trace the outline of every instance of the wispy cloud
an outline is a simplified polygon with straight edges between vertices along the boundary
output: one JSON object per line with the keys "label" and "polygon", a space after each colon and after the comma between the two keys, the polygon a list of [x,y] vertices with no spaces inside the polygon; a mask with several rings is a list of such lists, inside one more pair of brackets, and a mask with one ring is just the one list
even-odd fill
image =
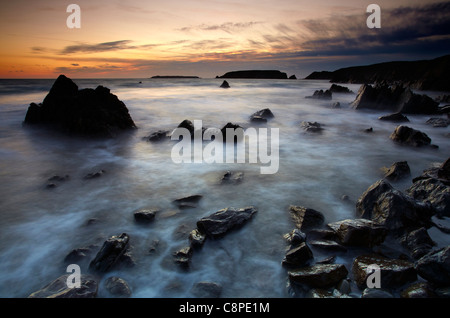
{"label": "wispy cloud", "polygon": [[238,23],[228,22],[220,24],[202,24],[194,26],[184,27],[178,30],[183,32],[200,31],[222,31],[231,34],[242,31],[242,30],[247,29],[259,24],[261,24],[264,22],[256,21],[249,22],[240,22]]}

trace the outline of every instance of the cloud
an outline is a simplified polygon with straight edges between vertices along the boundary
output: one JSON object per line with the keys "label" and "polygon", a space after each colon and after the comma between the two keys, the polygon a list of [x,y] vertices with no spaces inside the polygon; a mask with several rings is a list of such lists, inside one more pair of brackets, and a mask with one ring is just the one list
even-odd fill
{"label": "cloud", "polygon": [[85,53],[92,53],[112,51],[118,50],[122,50],[130,48],[129,43],[133,42],[129,40],[121,40],[119,41],[107,42],[95,44],[88,44],[82,43],[82,44],[66,46],[60,53],[62,54]]}
{"label": "cloud", "polygon": [[213,24],[211,25],[207,24],[203,24],[195,26],[184,27],[178,30],[183,32],[200,31],[222,31],[231,34],[253,27],[255,25],[263,23],[258,21],[253,21],[249,22],[244,22],[238,23],[228,22],[220,24]]}

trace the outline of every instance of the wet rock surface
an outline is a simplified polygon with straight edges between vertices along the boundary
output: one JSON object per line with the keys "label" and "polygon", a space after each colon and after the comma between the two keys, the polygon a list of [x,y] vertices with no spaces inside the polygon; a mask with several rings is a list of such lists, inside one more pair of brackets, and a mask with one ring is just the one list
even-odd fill
{"label": "wet rock surface", "polygon": [[81,275],[80,280],[80,287],[76,288],[69,288],[67,282],[69,278],[70,274],[66,274],[61,276],[50,283],[41,289],[29,295],[28,298],[95,298],[97,295],[98,287],[98,283],[95,277],[91,275]]}
{"label": "wet rock surface", "polygon": [[97,272],[106,272],[110,270],[119,263],[122,257],[127,250],[129,241],[129,236],[125,233],[119,234],[121,235],[111,237],[105,241],[102,247],[95,257],[91,262],[89,266],[90,269]]}

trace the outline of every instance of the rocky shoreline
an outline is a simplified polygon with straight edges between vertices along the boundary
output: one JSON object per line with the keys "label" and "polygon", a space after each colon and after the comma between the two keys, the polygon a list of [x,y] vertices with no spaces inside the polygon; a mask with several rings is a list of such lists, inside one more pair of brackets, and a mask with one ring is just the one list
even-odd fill
{"label": "rocky shoreline", "polygon": [[[450,158],[438,166],[430,168],[424,167],[423,174],[414,178],[410,187],[403,192],[393,187],[389,182],[410,177],[410,170],[406,161],[400,161],[385,169],[385,177],[374,182],[359,198],[355,205],[355,217],[329,223],[325,214],[310,207],[290,205],[285,213],[291,217],[293,230],[282,237],[273,237],[286,242],[284,258],[280,259],[280,266],[285,270],[286,288],[290,297],[337,298],[397,298],[450,297],[450,245],[438,249],[428,233],[432,227],[449,236],[450,229],[440,223],[441,219],[450,217]],[[79,264],[81,268],[81,288],[68,288],[66,282],[68,275],[64,274],[28,296],[31,298],[90,298],[98,296],[99,289],[113,297],[133,297],[132,289],[122,276],[107,277],[106,273],[125,271],[135,266],[132,235],[122,232],[107,238],[103,243],[75,248],[68,253],[62,263],[67,264]],[[197,253],[201,253],[204,246],[209,241],[220,240],[231,232],[236,232],[258,216],[258,208],[254,206],[226,207],[196,220],[195,227],[183,231],[186,244],[172,253],[170,262],[182,272],[189,271]],[[432,146],[430,138],[424,133],[400,124],[389,138],[401,146],[418,147]],[[195,284],[192,293],[198,297],[220,297],[224,287],[213,281],[202,281]],[[158,222],[159,209],[136,210],[132,213],[135,223],[142,227]],[[180,210],[196,208],[204,194],[194,194],[174,199],[172,204]],[[269,109],[262,109],[249,116],[249,123],[264,124],[275,116]],[[374,264],[380,269],[381,288],[368,288],[367,280],[371,274],[367,269]],[[224,184],[240,182],[244,176],[241,172],[226,171],[220,181]],[[333,93],[353,93],[341,87],[333,86],[326,92],[314,93],[318,100],[326,94],[325,101],[331,99]],[[306,132],[318,133],[327,128],[316,122],[303,122],[301,126]],[[170,132],[159,130],[144,139],[152,142],[168,140]],[[410,106],[417,99],[407,92],[401,99],[401,104]],[[55,176],[47,180],[55,186],[59,182],[68,182],[69,176],[61,177]],[[85,179],[95,179],[103,176],[104,170],[86,175]],[[147,252],[158,253],[160,242],[155,240]],[[191,121],[186,120],[178,125],[191,131],[194,127]],[[126,109],[121,108],[131,128],[135,127]],[[322,251],[327,256],[320,259],[315,255],[318,250]],[[223,128],[240,126],[228,122]],[[341,259],[352,259],[350,267]],[[100,88],[105,95],[109,90]],[[395,114],[400,114],[395,104]],[[357,94],[365,94],[365,88]],[[355,98],[358,103],[364,98]],[[58,80],[68,82],[64,77]]]}

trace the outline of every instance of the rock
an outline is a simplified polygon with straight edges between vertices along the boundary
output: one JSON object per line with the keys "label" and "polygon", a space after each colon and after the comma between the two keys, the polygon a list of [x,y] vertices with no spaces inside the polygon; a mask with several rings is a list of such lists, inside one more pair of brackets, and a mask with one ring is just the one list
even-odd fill
{"label": "rock", "polygon": [[412,258],[417,260],[426,254],[431,251],[431,250],[436,243],[432,240],[427,231],[423,226],[422,228],[406,233],[400,240],[402,245],[410,251]]}
{"label": "rock", "polygon": [[365,288],[362,293],[361,298],[394,298],[394,296],[390,293],[389,292],[382,289],[376,288]]}
{"label": "rock", "polygon": [[316,264],[331,264],[335,263],[336,258],[337,257],[333,255],[333,256],[326,257],[326,258],[316,262]]}
{"label": "rock", "polygon": [[84,179],[93,179],[101,177],[102,175],[106,173],[106,171],[104,170],[99,170],[99,171],[94,173],[90,173],[84,176]]}
{"label": "rock", "polygon": [[200,195],[192,195],[190,196],[189,196],[177,199],[173,201],[180,209],[196,208],[197,207],[199,202],[202,198],[204,196]]}
{"label": "rock", "polygon": [[63,182],[69,180],[69,175],[66,175],[63,177],[56,175],[53,176],[48,179],[49,182]]}
{"label": "rock", "polygon": [[426,134],[422,132],[409,127],[400,125],[394,131],[390,136],[390,139],[401,144],[417,147],[425,146],[431,144],[431,140]]}
{"label": "rock", "polygon": [[413,184],[405,191],[413,198],[422,202],[422,203],[431,205],[436,212],[437,215],[450,217],[450,196],[449,167],[448,168],[449,158],[440,168],[438,168],[424,171],[423,175],[417,178],[413,179]]}
{"label": "rock", "polygon": [[392,113],[394,114],[385,115],[378,118],[380,120],[384,121],[401,122],[409,122],[409,119],[404,115],[400,113]]}
{"label": "rock", "polygon": [[[234,124],[230,122],[228,122],[221,130],[221,131],[223,138],[223,142],[228,142],[227,137],[227,130],[232,130],[233,132],[233,133],[238,129],[243,129],[240,125]],[[238,134],[234,136],[234,141],[235,143],[241,141],[243,138],[243,133],[242,136],[238,136],[240,135]]]}
{"label": "rock", "polygon": [[393,188],[389,183],[384,180],[379,180],[365,191],[358,200],[356,204],[356,209],[359,215],[376,222],[389,230],[400,231],[415,229],[419,228],[423,226],[430,227],[431,216],[435,213],[433,209],[430,205],[417,201],[412,198]]}
{"label": "rock", "polygon": [[414,93],[408,88],[403,87],[399,85],[380,85],[372,86],[364,83],[360,88],[355,99],[351,104],[352,108],[359,109],[390,110],[398,113],[417,114],[430,114],[435,113],[438,109],[438,103],[434,101],[426,95],[419,95]]}
{"label": "rock", "polygon": [[288,276],[291,282],[296,284],[307,285],[313,288],[324,288],[333,286],[339,283],[341,280],[346,278],[348,274],[348,270],[346,269],[345,265],[341,264],[318,264],[308,267],[304,267],[296,270],[288,271]]}
{"label": "rock", "polygon": [[197,227],[200,232],[205,234],[208,237],[215,238],[219,238],[223,236],[230,231],[237,229],[241,227],[252,218],[257,211],[255,207],[252,206],[238,209],[231,207],[220,210],[214,213],[207,217],[201,218],[197,223]]}
{"label": "rock", "polygon": [[371,127],[366,129],[363,131],[367,133],[372,133],[373,131],[373,127]]}
{"label": "rock", "polygon": [[347,87],[341,86],[336,84],[332,84],[329,90],[330,92],[335,93],[354,93]]}
{"label": "rock", "polygon": [[338,289],[328,290],[327,290],[316,288],[309,290],[305,297],[308,298],[349,298],[349,296],[345,294],[342,294]]}
{"label": "rock", "polygon": [[69,288],[67,285],[67,280],[71,274],[68,274],[61,276],[47,285],[41,289],[29,295],[28,298],[96,298],[98,289],[98,284],[94,277],[90,275],[81,274],[80,281],[80,287],[76,288]]}
{"label": "rock", "polygon": [[283,236],[286,240],[287,242],[291,244],[291,246],[297,246],[301,244],[302,243],[306,242],[306,234],[300,230],[299,229],[295,229],[290,232],[286,234]]}
{"label": "rock", "polygon": [[390,168],[386,169],[385,168],[385,173],[384,178],[385,178],[391,181],[397,181],[399,180],[410,176],[410,168],[407,162],[408,161],[399,161],[401,162],[396,162],[392,164]]}
{"label": "rock", "polygon": [[344,245],[351,246],[363,246],[370,247],[381,244],[384,240],[386,236],[387,232],[384,226],[382,226],[377,223],[370,220],[364,219],[348,219],[340,221],[327,224],[337,235],[339,242]]}
{"label": "rock", "polygon": [[187,129],[190,133],[192,138],[194,138],[194,132],[195,130],[194,125],[191,120],[185,119],[176,127],[179,128],[183,128]]}
{"label": "rock", "polygon": [[317,227],[321,226],[325,220],[324,215],[320,212],[313,209],[308,208],[300,206],[295,206],[291,205],[289,208],[290,215],[296,227],[301,230],[304,231]]}
{"label": "rock", "polygon": [[221,183],[225,183],[229,184],[234,183],[232,184],[240,183],[242,180],[244,176],[244,173],[242,172],[235,172],[227,171],[223,176],[221,180]]}
{"label": "rock", "polygon": [[324,128],[321,127],[321,124],[320,124],[316,122],[309,122],[303,121],[301,124],[302,127],[305,131],[310,132],[321,132]]}
{"label": "rock", "polygon": [[221,83],[220,88],[230,88],[230,85],[229,84],[225,79],[222,84]]}
{"label": "rock", "polygon": [[301,266],[305,266],[307,263],[313,259],[313,254],[306,242],[303,242],[297,246],[292,248],[288,250],[282,262],[283,265],[292,267]]}
{"label": "rock", "polygon": [[307,96],[304,98],[311,99],[330,100],[332,99],[332,92],[329,90],[316,90],[313,94],[312,96]]}
{"label": "rock", "polygon": [[201,248],[203,245],[206,239],[206,235],[205,235],[198,230],[199,229],[193,229],[189,234],[189,238],[190,246],[193,248]]}
{"label": "rock", "polygon": [[121,278],[113,276],[108,278],[105,282],[105,287],[109,292],[111,295],[122,298],[127,298],[131,296],[131,290],[127,282]]}
{"label": "rock", "polygon": [[295,80],[298,78],[294,75],[292,75],[288,78],[290,79],[294,79]]}
{"label": "rock", "polygon": [[255,122],[266,122],[270,119],[274,118],[274,116],[270,109],[268,108],[257,111],[250,116],[250,121]]}
{"label": "rock", "polygon": [[327,251],[342,252],[346,252],[348,248],[346,248],[340,244],[334,241],[328,240],[312,240],[308,242],[312,247],[325,250]]}
{"label": "rock", "polygon": [[219,298],[222,292],[222,287],[220,284],[213,282],[206,281],[202,281],[197,283],[192,287],[191,292],[195,297],[200,298]]}
{"label": "rock", "polygon": [[407,261],[398,259],[390,259],[374,254],[369,255],[364,255],[356,257],[352,265],[352,271],[355,281],[360,288],[366,286],[368,276],[372,273],[367,273],[367,269],[369,265],[377,265],[380,269],[380,284],[382,288],[397,288],[407,283],[415,281],[417,277],[416,271],[413,264]]}
{"label": "rock", "polygon": [[436,298],[437,296],[430,287],[427,283],[416,283],[412,284],[401,292],[401,298]]}
{"label": "rock", "polygon": [[444,118],[431,118],[426,121],[426,124],[429,124],[433,126],[434,127],[447,127],[449,124],[449,120]]}
{"label": "rock", "polygon": [[77,85],[64,75],[60,75],[56,80],[42,103],[38,105],[34,103],[31,104],[25,117],[24,124],[39,124],[66,133],[76,135],[102,137],[113,137],[117,132],[132,129],[136,127],[124,103],[118,99],[116,95],[110,93],[109,89],[99,85],[96,89],[85,89],[79,90]]}
{"label": "rock", "polygon": [[158,211],[159,210],[153,209],[152,210],[146,209],[142,209],[144,210],[140,210],[134,213],[134,217],[135,221],[139,223],[144,224],[152,222],[155,218],[155,216]]}
{"label": "rock", "polygon": [[185,247],[177,251],[173,254],[175,263],[183,267],[184,268],[188,268],[190,265],[191,260],[193,252],[193,249],[189,246],[190,247]]}
{"label": "rock", "polygon": [[332,108],[341,108],[341,106],[340,102],[335,102],[334,104],[333,102]]}
{"label": "rock", "polygon": [[166,130],[159,130],[155,132],[154,132],[145,138],[145,140],[152,142],[159,142],[165,140],[169,138],[169,136],[168,136],[170,132]]}
{"label": "rock", "polygon": [[87,247],[85,247],[77,248],[68,253],[64,259],[65,264],[78,264],[85,260],[93,254],[95,248],[99,248],[95,245],[91,245]]}
{"label": "rock", "polygon": [[121,258],[125,253],[128,247],[129,237],[126,233],[122,233],[121,235],[117,236],[113,236],[104,242],[102,247],[90,264],[89,267],[92,270],[100,272],[106,272],[112,269],[121,259]]}
{"label": "rock", "polygon": [[422,257],[415,263],[415,267],[419,275],[425,279],[429,282],[434,284],[438,286],[446,286],[450,285],[450,245],[447,246],[436,251],[431,252],[427,254]]}
{"label": "rock", "polygon": [[436,297],[443,298],[450,298],[450,287],[439,287],[434,290],[434,293],[438,296]]}

